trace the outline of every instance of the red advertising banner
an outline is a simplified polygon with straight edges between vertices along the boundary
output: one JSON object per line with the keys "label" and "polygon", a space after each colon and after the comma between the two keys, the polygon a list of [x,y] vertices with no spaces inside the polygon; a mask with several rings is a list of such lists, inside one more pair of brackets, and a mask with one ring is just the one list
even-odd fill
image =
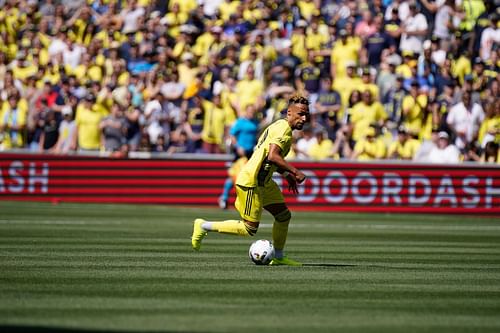
{"label": "red advertising banner", "polygon": [[[5,153],[0,155],[0,200],[22,200],[29,201],[166,204],[190,206],[216,206],[227,172],[225,161],[209,160],[145,159],[114,159],[93,157],[17,154]],[[493,165],[429,165],[406,163],[355,163],[333,162],[326,163],[294,162],[296,166],[307,174],[305,185],[299,187],[298,196],[288,193],[281,177],[277,174],[275,179],[284,189],[287,203],[291,208],[299,210],[442,213],[458,213],[481,214],[500,216],[500,167]]]}

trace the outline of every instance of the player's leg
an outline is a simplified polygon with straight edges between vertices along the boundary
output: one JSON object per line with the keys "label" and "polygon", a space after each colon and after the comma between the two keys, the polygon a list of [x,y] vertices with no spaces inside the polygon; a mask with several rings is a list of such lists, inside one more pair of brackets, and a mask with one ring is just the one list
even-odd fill
{"label": "player's leg", "polygon": [[264,208],[274,216],[275,220],[273,224],[272,236],[273,238],[273,244],[275,248],[275,257],[271,263],[271,265],[285,265],[298,266],[303,265],[296,261],[292,260],[285,256],[284,251],[288,233],[288,229],[291,218],[291,213],[284,201],[283,195],[276,183],[273,182],[265,188],[263,196],[264,204]]}
{"label": "player's leg", "polygon": [[227,208],[228,201],[230,193],[230,191],[234,184],[235,179],[248,159],[247,157],[240,157],[235,151],[235,155],[232,163],[228,170],[228,177],[225,181],[222,194],[219,198],[218,203],[220,208],[225,209]]}
{"label": "player's leg", "polygon": [[221,209],[225,209],[227,208],[227,204],[229,197],[230,191],[233,186],[233,181],[231,177],[228,177],[225,181],[223,188],[223,191],[218,201],[219,206]]}
{"label": "player's leg", "polygon": [[257,232],[262,211],[261,191],[259,187],[253,188],[248,188],[236,186],[236,192],[237,196],[235,206],[240,213],[242,220],[209,221],[201,219],[196,219],[194,223],[192,239],[192,249],[199,250],[202,240],[210,231],[241,236],[253,236]]}

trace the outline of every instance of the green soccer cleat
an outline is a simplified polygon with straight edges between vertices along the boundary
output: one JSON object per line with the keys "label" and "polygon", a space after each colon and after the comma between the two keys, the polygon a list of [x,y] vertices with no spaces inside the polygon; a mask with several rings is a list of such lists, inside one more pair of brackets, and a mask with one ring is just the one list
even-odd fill
{"label": "green soccer cleat", "polygon": [[202,228],[202,224],[206,221],[202,219],[196,219],[194,222],[193,228],[192,241],[192,245],[193,249],[197,251],[200,249],[202,240],[207,234],[207,232]]}
{"label": "green soccer cleat", "polygon": [[274,258],[270,263],[270,265],[276,266],[280,265],[295,266],[302,266],[302,263],[299,262],[288,258],[289,257],[285,257],[281,258]]}

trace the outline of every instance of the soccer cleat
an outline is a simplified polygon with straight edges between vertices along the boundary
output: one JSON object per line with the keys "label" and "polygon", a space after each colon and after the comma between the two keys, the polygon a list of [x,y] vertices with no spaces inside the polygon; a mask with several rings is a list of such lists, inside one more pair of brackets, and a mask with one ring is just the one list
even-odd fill
{"label": "soccer cleat", "polygon": [[281,258],[274,258],[270,263],[270,265],[276,266],[280,265],[295,266],[302,266],[302,263],[299,262],[288,258],[289,257],[285,257]]}
{"label": "soccer cleat", "polygon": [[200,249],[202,240],[207,234],[207,232],[202,228],[202,224],[206,221],[202,219],[196,219],[193,224],[192,245],[193,249],[197,251]]}

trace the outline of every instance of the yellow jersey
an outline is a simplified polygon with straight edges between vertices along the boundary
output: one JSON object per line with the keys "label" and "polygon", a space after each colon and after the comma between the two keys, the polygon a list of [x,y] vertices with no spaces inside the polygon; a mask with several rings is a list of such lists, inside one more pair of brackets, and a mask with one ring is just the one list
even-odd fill
{"label": "yellow jersey", "polygon": [[421,131],[424,119],[423,118],[424,109],[427,105],[427,95],[418,95],[415,99],[412,95],[408,95],[403,99],[402,106],[403,111],[406,113],[405,120],[402,124],[413,134],[417,134]]}
{"label": "yellow jersey", "polygon": [[342,77],[347,76],[346,71],[346,65],[348,61],[353,61],[357,64],[359,57],[359,52],[362,46],[359,37],[348,37],[346,44],[344,44],[340,41],[336,42],[333,47],[330,56],[332,65],[334,65],[336,70],[336,79]]}
{"label": "yellow jersey", "polygon": [[329,158],[333,158],[333,154],[332,152],[334,145],[334,143],[329,139],[325,139],[320,143],[315,143],[311,145],[308,151],[308,154],[311,159],[316,160],[323,160]]}
{"label": "yellow jersey", "polygon": [[376,101],[369,105],[362,102],[359,102],[352,108],[350,113],[351,117],[351,121],[353,124],[353,139],[357,141],[363,138],[370,127],[372,123],[387,119],[387,115],[382,104]]}
{"label": "yellow jersey", "polygon": [[407,159],[412,159],[415,155],[421,144],[419,140],[413,139],[409,139],[402,143],[398,140],[395,141],[390,145],[387,156],[388,158]]}
{"label": "yellow jersey", "polygon": [[267,160],[270,144],[275,144],[279,146],[281,150],[280,155],[284,158],[288,153],[292,144],[292,130],[286,119],[279,119],[267,127],[265,131],[261,135],[250,159],[238,175],[236,182],[237,185],[245,187],[251,187],[262,186],[271,181],[273,173],[277,170],[277,166]]}
{"label": "yellow jersey", "polygon": [[248,105],[255,104],[257,103],[259,98],[264,92],[264,85],[262,81],[255,79],[253,80],[246,79],[239,81],[236,85],[236,92],[239,98],[239,104],[240,110],[245,110]]}
{"label": "yellow jersey", "polygon": [[213,144],[217,144],[219,145],[223,143],[224,133],[225,128],[228,124],[226,117],[226,112],[222,106],[219,106],[209,101],[203,101],[202,103],[204,112],[204,116],[203,127],[201,134],[202,140],[208,143]]}
{"label": "yellow jersey", "polygon": [[[4,101],[0,106],[0,126],[5,126],[8,128],[15,126],[25,127],[27,123],[28,113],[28,101],[22,97],[18,102],[15,108],[11,107],[8,101]],[[3,142],[0,138],[0,149],[20,148],[24,146],[25,142],[24,130],[13,130],[11,129],[4,132]]]}
{"label": "yellow jersey", "polygon": [[365,161],[377,159],[382,159],[386,154],[386,148],[383,140],[379,139],[378,138],[372,141],[369,141],[362,137],[355,145],[354,150],[358,155],[357,160],[361,161]]}
{"label": "yellow jersey", "polygon": [[99,128],[100,121],[104,117],[101,113],[87,109],[83,105],[79,105],[77,108],[75,121],[78,128],[78,144],[80,148],[88,150],[98,150],[100,146],[100,138],[101,132]]}

